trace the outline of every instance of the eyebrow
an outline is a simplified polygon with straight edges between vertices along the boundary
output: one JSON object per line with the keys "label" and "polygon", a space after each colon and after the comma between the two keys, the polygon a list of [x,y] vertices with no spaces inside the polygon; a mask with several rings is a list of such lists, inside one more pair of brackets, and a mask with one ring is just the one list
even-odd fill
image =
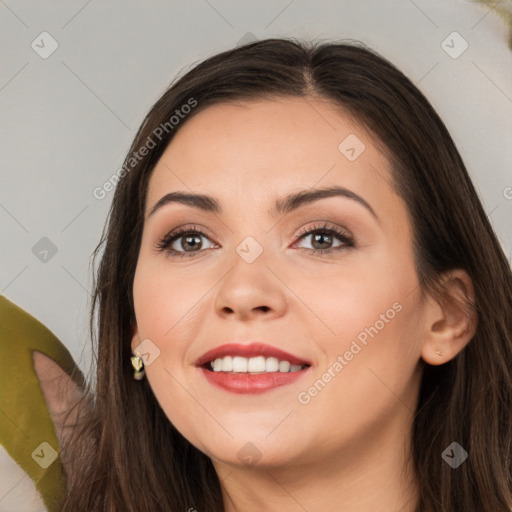
{"label": "eyebrow", "polygon": [[[331,187],[306,190],[290,194],[282,198],[277,200],[273,208],[268,211],[269,215],[273,217],[286,214],[297,209],[302,206],[323,199],[333,197],[343,197],[356,201],[367,209],[377,221],[378,217],[373,209],[367,201],[349,189],[337,186],[331,186]],[[222,208],[216,199],[207,195],[190,193],[179,191],[166,194],[150,210],[148,217],[152,216],[155,212],[164,206],[171,203],[178,203],[187,205],[209,213],[222,214]]]}

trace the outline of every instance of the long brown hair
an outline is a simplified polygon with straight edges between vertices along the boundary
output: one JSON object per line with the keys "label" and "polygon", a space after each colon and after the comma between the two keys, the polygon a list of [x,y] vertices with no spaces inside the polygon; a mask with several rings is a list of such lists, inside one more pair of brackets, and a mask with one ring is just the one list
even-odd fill
{"label": "long brown hair", "polygon": [[[187,441],[172,425],[155,399],[147,380],[135,382],[130,364],[132,324],[135,320],[132,287],[141,239],[148,182],[155,165],[177,131],[190,118],[211,105],[235,100],[272,99],[289,96],[326,98],[352,116],[372,132],[392,166],[393,186],[406,203],[413,230],[416,267],[422,289],[441,297],[440,274],[453,269],[465,269],[474,283],[478,324],[474,337],[454,359],[440,366],[424,365],[418,406],[412,427],[414,467],[419,484],[419,512],[509,512],[512,508],[512,278],[509,264],[488,220],[462,160],[443,122],[421,92],[392,64],[359,42],[308,42],[274,38],[255,42],[209,57],[172,83],[146,116],[128,152],[115,193],[105,230],[94,257],[102,256],[95,278],[90,322],[97,356],[97,384],[91,384],[83,405],[84,414],[71,442],[63,448],[75,465],[67,476],[68,485],[62,511],[126,511],[135,512],[180,511],[194,508],[203,512],[223,511],[220,483],[210,459]],[[442,458],[443,451],[456,440],[470,455],[458,469],[452,469]],[[151,147],[143,158],[132,160],[142,146]],[[169,122],[178,109],[183,115]]]}

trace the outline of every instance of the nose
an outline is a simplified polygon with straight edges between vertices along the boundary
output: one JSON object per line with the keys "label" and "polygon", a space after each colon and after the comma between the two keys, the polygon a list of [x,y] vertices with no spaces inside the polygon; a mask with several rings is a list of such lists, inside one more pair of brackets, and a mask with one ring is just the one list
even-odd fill
{"label": "nose", "polygon": [[215,307],[218,314],[226,318],[241,321],[249,321],[258,319],[267,320],[278,318],[284,314],[288,303],[287,288],[279,277],[276,268],[269,268],[267,259],[262,255],[254,262],[248,263],[236,254],[231,268],[222,280],[215,299]]}

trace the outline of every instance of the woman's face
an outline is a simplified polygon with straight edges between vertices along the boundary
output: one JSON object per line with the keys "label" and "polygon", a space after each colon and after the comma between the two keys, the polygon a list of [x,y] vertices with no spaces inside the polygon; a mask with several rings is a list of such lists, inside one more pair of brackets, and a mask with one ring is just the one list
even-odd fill
{"label": "woman's face", "polygon": [[[133,288],[136,319],[132,350],[144,355],[148,381],[165,414],[184,437],[219,464],[272,466],[334,460],[362,455],[384,439],[401,443],[410,426],[418,392],[424,308],[414,264],[410,225],[403,201],[392,191],[389,165],[370,134],[326,101],[294,98],[274,101],[257,101],[211,106],[184,123],[162,156],[151,177],[147,197],[145,223]],[[171,200],[176,193],[207,196],[211,199]],[[203,356],[219,346],[238,343],[217,354]],[[218,359],[216,371],[205,369],[211,359]],[[336,188],[338,193],[320,195],[316,191]],[[253,341],[266,345],[246,350]],[[178,229],[186,231],[173,238]]]}

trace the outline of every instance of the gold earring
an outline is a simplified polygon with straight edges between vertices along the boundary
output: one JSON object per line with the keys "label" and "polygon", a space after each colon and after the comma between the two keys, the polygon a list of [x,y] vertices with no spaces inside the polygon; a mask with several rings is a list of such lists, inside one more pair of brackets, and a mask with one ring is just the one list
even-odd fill
{"label": "gold earring", "polygon": [[136,355],[131,357],[131,362],[132,366],[134,369],[134,379],[136,380],[140,380],[144,377],[145,373],[143,362],[142,358],[140,356]]}

